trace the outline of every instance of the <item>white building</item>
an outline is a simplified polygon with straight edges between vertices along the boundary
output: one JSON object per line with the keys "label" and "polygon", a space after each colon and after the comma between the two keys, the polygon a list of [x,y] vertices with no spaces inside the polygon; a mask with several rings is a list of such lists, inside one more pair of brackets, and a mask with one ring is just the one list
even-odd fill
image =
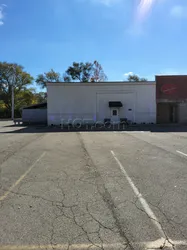
{"label": "white building", "polygon": [[66,123],[76,123],[82,122],[87,123],[102,122],[106,119],[110,119],[111,122],[120,122],[120,119],[127,119],[135,123],[156,123],[156,82],[114,82],[92,83],[73,83],[47,83],[48,109],[48,125],[58,125]]}

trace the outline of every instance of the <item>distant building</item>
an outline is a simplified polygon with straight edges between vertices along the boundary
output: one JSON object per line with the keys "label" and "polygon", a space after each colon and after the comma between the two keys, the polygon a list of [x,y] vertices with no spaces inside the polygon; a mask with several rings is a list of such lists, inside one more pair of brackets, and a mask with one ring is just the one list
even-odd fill
{"label": "distant building", "polygon": [[70,83],[63,83],[47,83],[47,92],[48,96],[47,100],[48,104],[48,109],[47,113],[48,121],[48,125],[59,125],[65,123],[91,123],[109,121],[113,123],[119,123],[121,120],[126,119],[134,123],[156,123],[156,86],[155,82],[113,82],[91,83],[80,83],[76,82]]}
{"label": "distant building", "polygon": [[47,104],[46,102],[44,103],[36,104],[29,106],[23,108],[22,111],[22,122],[25,124],[47,124]]}

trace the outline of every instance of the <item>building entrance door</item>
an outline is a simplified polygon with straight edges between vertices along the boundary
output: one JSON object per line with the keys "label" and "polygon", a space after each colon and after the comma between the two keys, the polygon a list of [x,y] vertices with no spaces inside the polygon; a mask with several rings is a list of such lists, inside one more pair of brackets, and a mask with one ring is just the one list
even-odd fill
{"label": "building entrance door", "polygon": [[157,106],[157,123],[163,124],[166,123],[177,123],[178,121],[178,107],[176,103],[158,103]]}
{"label": "building entrance door", "polygon": [[119,123],[120,120],[119,115],[119,109],[117,108],[111,108],[111,122],[115,123]]}
{"label": "building entrance door", "polygon": [[175,104],[171,104],[170,107],[169,111],[170,117],[170,122],[173,123],[177,123],[178,121],[177,117],[178,119],[177,110],[177,105]]}

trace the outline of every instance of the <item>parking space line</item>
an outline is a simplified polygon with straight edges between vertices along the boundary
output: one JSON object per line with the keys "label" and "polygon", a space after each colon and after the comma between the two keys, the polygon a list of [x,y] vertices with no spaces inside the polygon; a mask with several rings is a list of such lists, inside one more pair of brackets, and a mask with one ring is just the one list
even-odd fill
{"label": "parking space line", "polygon": [[182,155],[187,157],[187,154],[184,153],[180,151],[175,151],[178,153]]}
{"label": "parking space line", "polygon": [[144,209],[144,210],[146,213],[150,218],[153,223],[157,228],[160,234],[160,236],[165,238],[166,235],[165,234],[157,218],[154,213],[149,206],[147,202],[143,197],[141,193],[140,193],[138,189],[135,185],[132,180],[129,176],[125,169],[119,160],[116,156],[114,152],[111,149],[111,154],[112,154],[115,160],[119,166],[122,172],[126,178],[128,182],[133,190],[139,201]]}
{"label": "parking space line", "polygon": [[138,245],[141,245],[145,247],[145,249],[161,249],[161,247],[162,245],[163,247],[162,249],[167,248],[167,249],[170,248],[175,249],[177,248],[173,248],[171,244],[173,244],[173,246],[178,247],[183,246],[187,246],[187,241],[185,240],[181,240],[183,241],[177,240],[168,242],[165,238],[162,238],[155,241],[145,242],[143,242]]}
{"label": "parking space line", "polygon": [[[68,248],[69,247],[73,250],[85,249],[89,249],[90,246],[92,249],[96,249],[101,248],[114,250],[112,249],[118,249],[124,244],[120,243],[102,244],[102,245],[99,243],[95,243],[95,246],[91,244],[86,244],[82,243],[84,244],[74,244],[70,245],[70,246],[67,244],[43,245],[10,245],[0,246],[0,250],[39,250],[43,249],[54,250],[56,249],[67,250]],[[171,243],[167,242],[166,242],[165,238],[161,238],[155,241],[139,242],[132,242],[130,243],[134,246],[139,246],[144,248],[142,249],[161,249],[161,246],[167,247],[167,249],[170,248],[172,248]],[[179,241],[173,241],[172,244],[176,246],[187,246],[187,241],[183,241],[177,240]]]}
{"label": "parking space line", "polygon": [[105,244],[101,245],[100,243],[97,244],[96,242],[95,246],[91,244],[74,244],[70,245],[66,244],[44,245],[23,245],[17,246],[19,245],[0,246],[0,250],[36,250],[47,249],[51,250],[58,249],[65,250],[70,249],[67,247],[69,247],[73,250],[90,249],[99,249],[97,248],[109,249],[113,250],[114,249],[120,249],[118,248],[123,246],[123,244],[121,243],[117,243]]}
{"label": "parking space line", "polygon": [[46,152],[43,152],[41,155],[29,168],[14,184],[4,193],[5,194],[0,197],[0,201],[3,201],[11,192],[26,176],[36,165],[44,156]]}

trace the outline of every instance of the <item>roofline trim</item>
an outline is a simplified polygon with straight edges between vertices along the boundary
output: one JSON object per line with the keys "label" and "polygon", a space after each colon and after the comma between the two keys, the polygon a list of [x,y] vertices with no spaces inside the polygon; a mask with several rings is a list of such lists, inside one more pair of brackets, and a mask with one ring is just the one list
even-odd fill
{"label": "roofline trim", "polygon": [[86,83],[82,82],[48,82],[47,81],[46,86],[103,86],[120,85],[149,85],[151,84],[156,85],[156,81],[137,82],[121,81],[118,82],[116,81],[112,82],[93,82],[95,83],[90,82]]}

